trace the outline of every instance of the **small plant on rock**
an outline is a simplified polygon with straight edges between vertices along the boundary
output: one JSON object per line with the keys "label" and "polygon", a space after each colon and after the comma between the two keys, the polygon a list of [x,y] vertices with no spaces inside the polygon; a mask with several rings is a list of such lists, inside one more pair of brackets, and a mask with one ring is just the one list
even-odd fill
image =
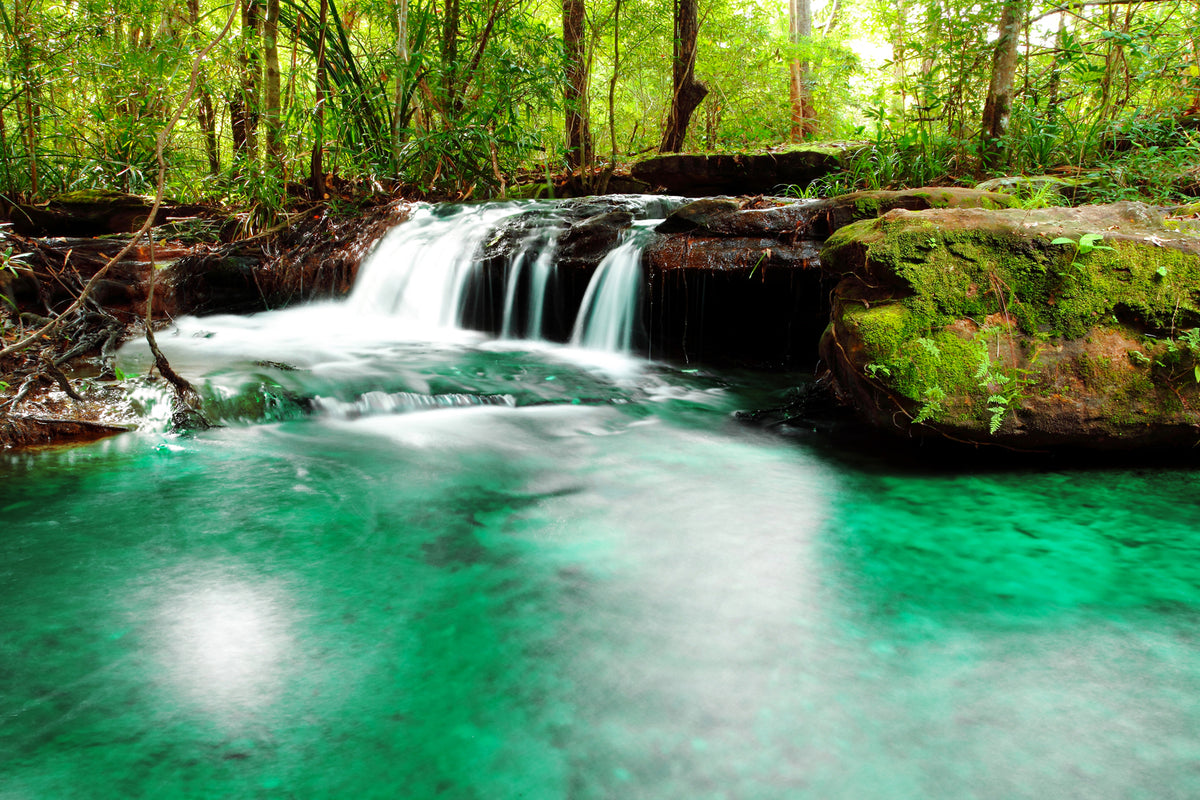
{"label": "small plant on rock", "polygon": [[1088,233],[1080,236],[1078,240],[1067,237],[1058,237],[1050,243],[1054,245],[1071,245],[1075,250],[1072,259],[1071,265],[1081,272],[1086,269],[1082,259],[1097,250],[1115,251],[1114,247],[1100,244],[1104,237],[1101,233]]}

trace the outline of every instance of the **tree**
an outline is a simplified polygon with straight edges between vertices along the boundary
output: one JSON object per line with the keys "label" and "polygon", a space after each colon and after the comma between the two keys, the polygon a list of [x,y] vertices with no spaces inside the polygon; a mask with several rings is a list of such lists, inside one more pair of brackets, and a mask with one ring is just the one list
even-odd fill
{"label": "tree", "polygon": [[265,164],[269,170],[278,170],[284,153],[282,137],[280,83],[281,76],[278,51],[279,0],[267,0],[263,31],[264,60],[265,72],[264,110],[266,119],[266,155]]}
{"label": "tree", "polygon": [[319,200],[325,198],[324,136],[325,107],[328,95],[326,53],[329,0],[320,0],[318,39],[316,49],[315,100],[315,131],[310,160],[309,188],[312,198]]}
{"label": "tree", "polygon": [[615,0],[613,15],[613,53],[612,72],[609,83],[608,102],[608,119],[611,148],[611,161],[610,172],[616,165],[618,153],[618,147],[616,133],[616,121],[615,100],[620,71],[620,22],[621,0]]}
{"label": "tree", "polygon": [[798,142],[812,135],[815,131],[816,121],[812,103],[812,93],[809,85],[810,77],[810,62],[801,52],[803,48],[807,48],[812,34],[811,0],[789,0],[789,40],[793,50],[789,63],[791,115],[791,142]]}
{"label": "tree", "polygon": [[238,167],[251,166],[257,162],[257,130],[259,114],[260,46],[260,15],[259,0],[240,0],[242,12],[241,49],[239,57],[241,84],[230,103],[231,127],[235,158]]}
{"label": "tree", "polygon": [[394,51],[395,63],[395,73],[391,128],[393,164],[398,164],[400,159],[400,149],[404,139],[405,111],[410,83],[408,79],[410,70],[409,35],[409,0],[395,0],[395,24],[396,30]]}
{"label": "tree", "polygon": [[699,27],[697,0],[674,0],[674,42],[672,66],[672,99],[668,118],[659,149],[661,153],[678,152],[682,149],[687,129],[694,111],[708,94],[708,87],[694,77]]}
{"label": "tree", "polygon": [[991,74],[982,116],[980,150],[985,168],[1001,165],[1004,157],[1004,139],[1007,133],[1012,107],[1012,94],[1018,63],[1018,50],[1025,17],[1025,0],[1004,0],[999,26],[999,36],[993,52]]}
{"label": "tree", "polygon": [[[208,87],[207,70],[202,62],[198,64],[197,85],[197,108],[196,113],[202,136],[210,174],[214,176],[220,173],[220,158],[217,132],[216,111],[211,93]],[[201,46],[200,14],[200,0],[188,0],[188,18],[194,42],[197,47]]]}
{"label": "tree", "polygon": [[456,109],[458,101],[456,95],[456,73],[457,69],[460,14],[460,0],[444,0],[443,24],[441,48],[443,90],[444,100],[447,109]]}
{"label": "tree", "polygon": [[567,163],[573,169],[592,162],[592,140],[588,117],[588,75],[586,55],[586,29],[585,5],[583,0],[563,0],[562,23],[567,79],[564,89]]}

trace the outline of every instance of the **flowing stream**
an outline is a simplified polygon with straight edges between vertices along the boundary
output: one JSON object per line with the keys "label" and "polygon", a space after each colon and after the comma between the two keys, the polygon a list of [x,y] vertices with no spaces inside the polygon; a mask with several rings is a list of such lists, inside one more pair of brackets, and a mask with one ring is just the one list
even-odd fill
{"label": "flowing stream", "polygon": [[[472,253],[511,208],[487,206],[464,210],[430,209],[381,245],[350,300],[246,317],[184,319],[160,340],[175,366],[200,385],[224,427],[184,437],[147,428],[90,446],[0,455],[0,798],[469,798],[478,800],[772,798],[1192,798],[1200,796],[1200,476],[1192,469],[988,470],[984,454],[965,452],[952,469],[934,470],[862,452],[839,452],[818,434],[774,435],[735,422],[733,411],[777,405],[806,377],[691,370],[583,347],[461,331],[453,306],[472,278]],[[436,229],[461,211],[465,227],[451,243]],[[128,370],[144,368],[145,354],[133,344],[121,356]]]}

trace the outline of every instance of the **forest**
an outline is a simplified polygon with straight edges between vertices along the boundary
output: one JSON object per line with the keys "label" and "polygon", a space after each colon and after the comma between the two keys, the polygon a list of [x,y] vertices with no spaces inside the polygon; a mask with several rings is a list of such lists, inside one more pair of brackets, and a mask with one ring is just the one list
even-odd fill
{"label": "forest", "polygon": [[1089,179],[1097,200],[1140,198],[1170,203],[1193,197],[1200,177],[1194,156],[1200,107],[1200,4],[1186,0],[1043,2],[1039,0],[790,0],[674,0],[673,6],[639,0],[376,0],[243,0],[234,4],[197,0],[17,0],[1,9],[3,68],[0,78],[0,191],[7,206],[87,188],[152,194],[157,176],[156,142],[164,130],[165,195],[177,200],[228,205],[248,212],[252,229],[270,224],[290,202],[374,193],[448,199],[500,197],[573,173],[594,189],[638,158],[660,152],[741,152],[786,147],[808,141],[861,141],[843,171],[808,187],[780,186],[779,193],[831,194],[861,188],[971,184],[990,176],[1050,173]]}

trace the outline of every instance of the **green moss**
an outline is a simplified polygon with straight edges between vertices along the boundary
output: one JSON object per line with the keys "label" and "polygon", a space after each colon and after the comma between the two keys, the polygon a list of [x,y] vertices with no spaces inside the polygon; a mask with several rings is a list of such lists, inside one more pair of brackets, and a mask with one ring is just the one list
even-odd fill
{"label": "green moss", "polygon": [[929,202],[930,207],[935,209],[955,207],[958,203],[958,198],[954,193],[943,190],[925,190],[912,193],[916,196]]}
{"label": "green moss", "polygon": [[128,204],[132,202],[136,204],[147,203],[146,199],[139,196],[133,196],[107,189],[84,189],[58,195],[54,197],[52,202],[61,205]]}
{"label": "green moss", "polygon": [[1103,389],[1114,385],[1119,382],[1121,377],[1117,372],[1110,358],[1105,356],[1097,357],[1084,353],[1075,358],[1072,364],[1074,374],[1087,389]]}
{"label": "green moss", "polygon": [[869,219],[877,217],[881,214],[882,208],[882,204],[879,196],[868,195],[855,199],[853,207],[853,217],[863,219]]}
{"label": "green moss", "polygon": [[1168,388],[1155,382],[1148,369],[1102,371],[1096,378],[1096,393],[1103,401],[1101,415],[1115,424],[1129,426],[1169,420],[1184,409],[1177,395]]}
{"label": "green moss", "polygon": [[866,145],[859,143],[831,142],[826,143],[814,142],[795,144],[782,148],[777,152],[793,153],[802,152],[810,152],[828,156],[841,157],[855,153],[860,150],[864,149]]}
{"label": "green moss", "polygon": [[929,330],[923,328],[924,318],[901,303],[874,307],[852,306],[846,308],[842,316],[843,323],[852,330],[863,344],[867,372],[894,392],[924,404],[938,403],[938,413],[927,413],[929,419],[942,419],[949,415],[966,415],[974,417],[985,410],[987,392],[979,377],[981,364],[988,363],[987,344],[983,336],[964,337],[950,330]]}
{"label": "green moss", "polygon": [[858,336],[865,344],[873,357],[880,356],[888,358],[899,349],[905,339],[913,333],[910,323],[911,316],[905,307],[899,304],[872,307],[853,305],[846,308],[843,318],[846,325],[854,329]]}
{"label": "green moss", "polygon": [[[1028,395],[1070,395],[1080,385],[1099,403],[1098,414],[1114,425],[1134,426],[1193,413],[1182,395],[1194,398],[1193,372],[1200,360],[1200,333],[1195,353],[1182,339],[1144,346],[1145,355],[1136,362],[1096,341],[1094,355],[1083,355],[1066,365],[1065,377],[1053,378],[1036,365],[1042,342],[1082,340],[1093,333],[1127,340],[1134,330],[1162,333],[1200,327],[1200,257],[1171,248],[1128,240],[1105,240],[1112,250],[1096,249],[1083,255],[1077,248],[1017,233],[1000,226],[936,227],[920,214],[893,214],[843,227],[830,238],[822,260],[857,273],[870,293],[890,295],[890,301],[874,300],[872,307],[848,308],[843,317],[859,335],[868,374],[895,396],[909,399],[916,418],[992,429]],[[1016,341],[1029,347],[1004,350],[1004,364],[989,357],[988,341],[998,335],[1013,348]]]}
{"label": "green moss", "polygon": [[1130,315],[1162,330],[1200,325],[1200,258],[1174,249],[1124,241],[1112,241],[1113,251],[1097,250],[1079,257],[1071,247],[1023,237],[1002,230],[976,229],[939,230],[916,214],[895,216],[847,225],[829,238],[826,252],[837,258],[837,251],[852,245],[865,249],[866,268],[871,275],[895,276],[910,288],[903,300],[911,311],[924,317],[929,330],[963,318],[977,319],[996,313],[1008,313],[1026,334],[1041,332],[1069,339],[1079,338],[1098,323]]}

